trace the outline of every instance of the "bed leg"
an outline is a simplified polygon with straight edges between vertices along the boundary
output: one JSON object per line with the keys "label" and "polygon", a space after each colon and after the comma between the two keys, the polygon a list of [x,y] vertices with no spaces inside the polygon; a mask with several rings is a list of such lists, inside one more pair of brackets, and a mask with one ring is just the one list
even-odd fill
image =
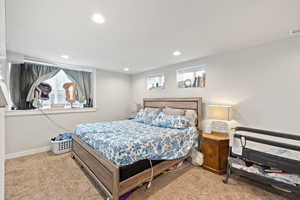
{"label": "bed leg", "polygon": [[226,177],[223,181],[224,184],[227,184],[229,180],[231,173],[231,165],[232,164],[228,163],[227,168],[227,173]]}

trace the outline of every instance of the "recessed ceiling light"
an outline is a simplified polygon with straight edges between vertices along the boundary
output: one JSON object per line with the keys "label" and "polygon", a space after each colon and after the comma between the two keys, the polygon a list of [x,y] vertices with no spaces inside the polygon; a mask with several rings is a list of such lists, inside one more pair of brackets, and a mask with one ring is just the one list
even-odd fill
{"label": "recessed ceiling light", "polygon": [[290,35],[300,34],[300,28],[296,28],[291,30],[290,31]]}
{"label": "recessed ceiling light", "polygon": [[65,59],[69,59],[69,56],[67,55],[61,55],[61,57]]}
{"label": "recessed ceiling light", "polygon": [[104,17],[100,14],[98,13],[94,13],[96,14],[93,14],[92,18],[91,16],[92,21],[99,24],[103,24],[105,21]]}
{"label": "recessed ceiling light", "polygon": [[182,53],[179,51],[174,51],[173,54],[175,56],[180,56]]}
{"label": "recessed ceiling light", "polygon": [[125,68],[122,70],[126,71],[129,71],[129,68]]}

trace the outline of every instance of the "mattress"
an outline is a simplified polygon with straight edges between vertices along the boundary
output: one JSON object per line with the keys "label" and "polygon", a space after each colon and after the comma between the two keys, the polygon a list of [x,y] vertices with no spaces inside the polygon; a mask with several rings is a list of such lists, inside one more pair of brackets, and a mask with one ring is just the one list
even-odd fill
{"label": "mattress", "polygon": [[121,182],[143,171],[147,169],[151,168],[151,163],[153,167],[154,166],[164,161],[165,160],[152,160],[150,165],[150,161],[148,160],[141,160],[132,164],[120,167],[119,170],[120,182]]}
{"label": "mattress", "polygon": [[[246,144],[246,148],[257,151],[277,156],[290,159],[293,160],[300,161],[300,152],[279,147],[272,146],[251,141],[247,141]],[[300,146],[300,145],[299,141],[271,136],[264,136],[244,131],[239,131],[238,134],[243,135],[252,136],[250,137],[255,137],[272,141],[295,145]],[[232,152],[237,155],[242,155],[242,144],[240,139],[238,138],[234,138],[232,134],[231,138]]]}
{"label": "mattress", "polygon": [[119,166],[124,166],[132,164],[138,161],[147,159],[152,160],[171,160],[183,157],[188,154],[192,147],[196,144],[198,136],[197,128],[193,127],[190,127],[186,129],[172,129],[153,126],[131,120],[124,120],[122,121],[105,122],[89,124],[80,124],[75,127],[75,133],[79,138],[98,152]]}

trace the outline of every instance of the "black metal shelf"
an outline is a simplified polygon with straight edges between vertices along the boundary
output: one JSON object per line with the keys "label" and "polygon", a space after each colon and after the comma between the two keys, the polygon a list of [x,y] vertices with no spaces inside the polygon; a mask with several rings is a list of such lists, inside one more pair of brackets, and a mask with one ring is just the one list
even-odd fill
{"label": "black metal shelf", "polygon": [[[247,148],[247,142],[249,141],[253,142],[272,146],[300,152],[300,146],[286,143],[284,143],[279,139],[281,138],[293,140],[300,143],[300,136],[296,135],[289,134],[270,131],[250,128],[246,127],[236,127],[234,137],[236,139],[240,139],[241,144],[242,148],[242,155],[238,155],[234,154],[231,149],[231,157],[240,159],[246,162],[248,166],[250,163],[264,167],[269,168],[273,168],[278,169],[291,174],[296,174],[300,175],[300,161],[295,158],[295,160],[271,154],[264,152],[262,152]],[[296,195],[298,197],[295,199],[300,199],[300,185],[294,185],[283,182],[261,175],[253,173],[250,173],[241,169],[234,168],[229,162],[227,173],[227,178],[222,182],[227,183],[231,173],[240,175],[249,179],[255,182],[263,183],[266,185],[274,186],[281,189],[285,191],[291,191],[284,194]],[[239,132],[243,132],[244,131],[257,134],[271,136],[278,138],[278,141],[264,139],[264,137],[255,137],[247,135]]]}
{"label": "black metal shelf", "polygon": [[276,186],[285,190],[287,190],[295,193],[300,194],[300,187],[294,186],[293,185],[278,181],[274,180],[275,179],[270,178],[260,175],[254,173],[250,173],[246,171],[232,167],[231,166],[231,171],[234,173],[236,173],[242,176],[244,176],[251,179],[265,183]]}

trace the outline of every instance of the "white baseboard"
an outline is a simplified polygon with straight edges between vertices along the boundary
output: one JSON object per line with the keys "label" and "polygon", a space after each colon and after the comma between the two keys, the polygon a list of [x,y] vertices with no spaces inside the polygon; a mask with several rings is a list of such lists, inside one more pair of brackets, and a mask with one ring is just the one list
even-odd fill
{"label": "white baseboard", "polygon": [[7,154],[5,155],[5,159],[9,159],[21,157],[34,154],[39,153],[46,152],[51,150],[51,146],[49,145],[50,146],[46,146],[39,148],[33,149],[20,152],[13,153]]}

